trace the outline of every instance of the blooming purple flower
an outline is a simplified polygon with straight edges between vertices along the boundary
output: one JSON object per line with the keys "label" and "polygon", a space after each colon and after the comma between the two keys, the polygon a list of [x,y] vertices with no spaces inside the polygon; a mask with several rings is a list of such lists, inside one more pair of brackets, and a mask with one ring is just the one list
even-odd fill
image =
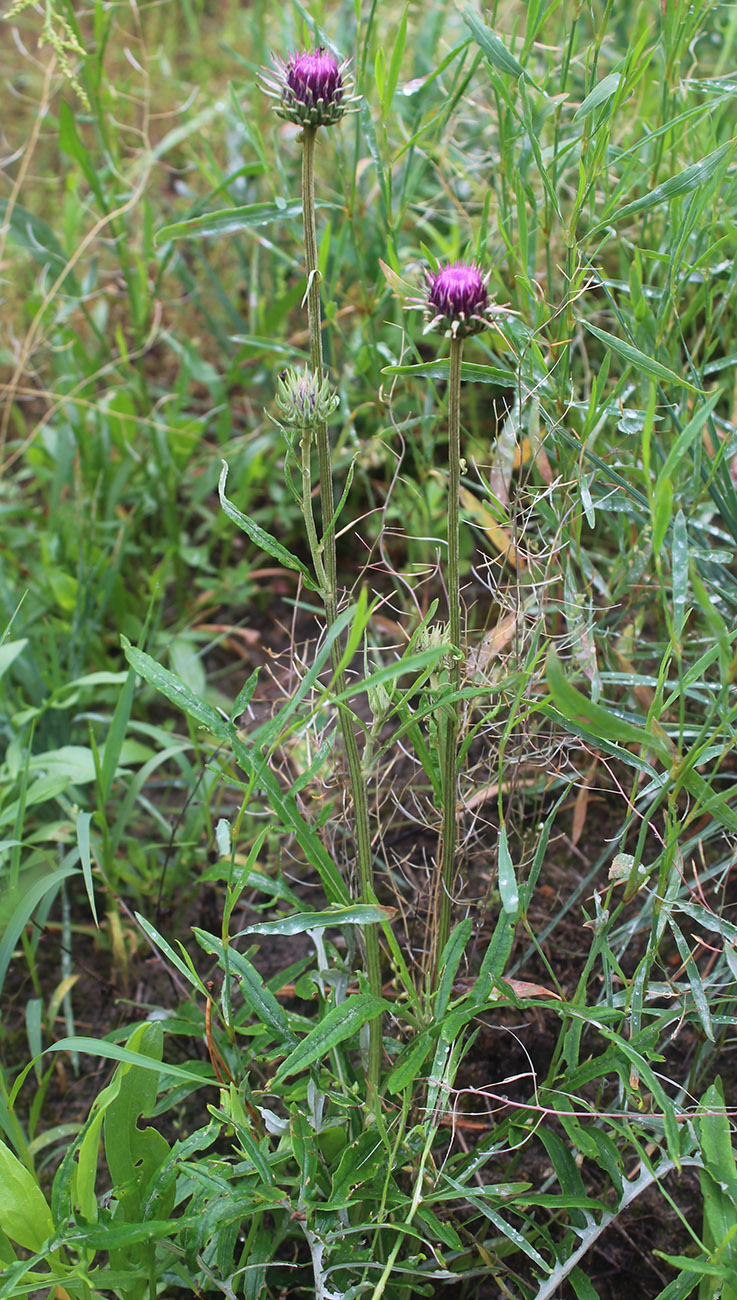
{"label": "blooming purple flower", "polygon": [[347,76],[348,62],[339,63],[332,53],[321,46],[313,50],[292,53],[286,62],[274,56],[276,74],[270,79],[264,78],[263,87],[266,93],[280,101],[276,110],[279,115],[302,126],[331,125],[338,121],[355,101],[349,93],[351,88]]}
{"label": "blooming purple flower", "polygon": [[435,274],[426,271],[428,291],[424,306],[428,330],[439,330],[454,337],[463,337],[479,332],[489,324],[493,309],[489,302],[488,285],[489,273],[483,274],[478,266],[473,263],[455,262],[440,266]]}

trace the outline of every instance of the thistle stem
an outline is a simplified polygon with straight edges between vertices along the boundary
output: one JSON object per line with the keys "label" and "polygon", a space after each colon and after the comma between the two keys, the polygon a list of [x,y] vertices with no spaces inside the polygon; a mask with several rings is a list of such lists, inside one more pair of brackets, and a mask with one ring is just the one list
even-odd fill
{"label": "thistle stem", "polygon": [[[451,337],[448,397],[449,477],[448,502],[448,550],[447,583],[449,607],[449,631],[453,652],[450,674],[450,685],[453,692],[459,691],[461,680],[461,613],[459,563],[460,543],[459,513],[460,493],[460,408],[463,337]],[[443,788],[442,824],[439,851],[440,875],[436,892],[436,944],[433,963],[436,972],[440,956],[449,938],[456,852],[457,780],[458,776],[457,745],[459,725],[458,710],[460,704],[456,701],[447,706],[444,735]]]}
{"label": "thistle stem", "polygon": [[[320,297],[315,216],[314,159],[316,127],[305,126],[303,132],[302,197],[307,288],[306,296],[309,327],[311,368],[320,381],[323,376]],[[360,884],[361,902],[372,904],[376,901],[373,885],[373,866],[366,791],[358,745],[348,708],[340,705],[339,720],[346,755],[354,812],[358,871]],[[337,619],[336,559],[333,482],[327,422],[321,422],[316,428],[322,520],[322,548],[325,579],[323,597],[327,624],[331,628]],[[369,1110],[377,1113],[381,1062],[382,1038],[381,1016],[370,1021],[370,1030],[367,1079]],[[374,996],[381,997],[381,970],[377,927],[369,924],[363,931],[369,987]],[[335,690],[340,695],[345,688],[345,673],[340,667],[342,652],[342,638],[333,642],[331,653]]]}

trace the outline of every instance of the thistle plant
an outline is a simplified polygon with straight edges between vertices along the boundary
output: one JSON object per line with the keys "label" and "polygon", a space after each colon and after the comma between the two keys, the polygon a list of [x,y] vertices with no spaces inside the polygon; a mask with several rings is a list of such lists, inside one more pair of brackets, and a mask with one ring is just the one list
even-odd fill
{"label": "thistle plant", "polygon": [[[329,629],[339,617],[336,577],[335,510],[330,449],[327,420],[333,400],[324,373],[315,208],[314,161],[318,128],[334,125],[355,103],[346,62],[341,63],[327,50],[320,48],[291,55],[286,62],[275,57],[275,74],[262,79],[265,92],[278,100],[276,113],[302,127],[302,198],[310,359],[310,373],[289,372],[282,376],[277,405],[302,435],[302,510]],[[354,810],[356,851],[361,901],[375,903],[372,856],[365,781],[358,745],[349,711],[341,706],[339,720],[345,751]],[[368,1061],[369,1112],[376,1109],[381,1063],[381,1018],[371,1020]],[[369,926],[363,931],[370,992],[381,995],[381,972],[378,939],[375,927]],[[318,454],[322,536],[318,538],[313,519],[310,485],[310,452],[313,434]],[[340,637],[331,644],[335,687],[339,696],[346,688]]]}
{"label": "thistle plant", "polygon": [[[460,577],[459,570],[460,537],[459,518],[461,459],[460,428],[461,366],[465,338],[481,331],[490,323],[495,310],[490,301],[487,287],[489,276],[473,263],[454,262],[439,267],[436,273],[426,272],[427,292],[423,299],[410,301],[409,306],[422,308],[425,315],[425,332],[440,331],[450,339],[448,398],[448,434],[449,456],[447,584],[449,611],[448,634],[451,647],[449,674],[451,693],[460,691],[462,666]],[[439,870],[433,903],[435,941],[433,967],[446,944],[450,933],[451,903],[456,863],[456,818],[458,772],[457,749],[459,722],[457,699],[446,710],[442,748],[443,766],[442,794],[443,800],[440,842],[438,854]]]}

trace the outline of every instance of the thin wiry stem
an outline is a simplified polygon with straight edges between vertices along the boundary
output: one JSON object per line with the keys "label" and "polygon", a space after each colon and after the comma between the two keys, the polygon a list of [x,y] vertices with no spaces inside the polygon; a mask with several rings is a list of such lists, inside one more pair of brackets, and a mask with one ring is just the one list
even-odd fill
{"label": "thin wiry stem", "polygon": [[[323,376],[320,297],[315,218],[314,169],[314,151],[317,128],[306,126],[303,132],[302,193],[311,367],[320,381]],[[373,866],[366,789],[358,746],[349,710],[341,705],[339,719],[345,749],[354,808],[357,859],[362,901],[369,904],[376,901],[373,885]],[[325,578],[323,597],[328,626],[332,626],[337,619],[336,559],[332,473],[327,421],[316,427],[322,518],[322,548]],[[369,1021],[368,1094],[369,1110],[377,1112],[381,1062],[382,1035],[381,1016]],[[381,970],[377,927],[370,925],[363,930],[369,988],[375,996],[381,996]],[[341,639],[335,639],[331,651],[336,693],[341,694],[345,688],[345,673],[340,667],[342,650]]]}

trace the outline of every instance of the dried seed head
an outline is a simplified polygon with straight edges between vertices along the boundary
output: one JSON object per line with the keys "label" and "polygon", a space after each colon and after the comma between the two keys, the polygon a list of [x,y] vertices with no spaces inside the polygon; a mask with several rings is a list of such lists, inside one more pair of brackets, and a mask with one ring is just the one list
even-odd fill
{"label": "dried seed head", "polygon": [[290,427],[299,430],[311,429],[327,420],[339,404],[339,397],[333,390],[327,378],[320,380],[307,368],[301,370],[289,368],[281,372],[278,378],[275,401],[282,417]]}
{"label": "dried seed head", "polygon": [[350,94],[351,86],[347,75],[348,62],[339,63],[333,55],[322,46],[313,50],[293,53],[286,62],[274,56],[275,75],[263,79],[263,88],[268,95],[279,100],[276,112],[282,117],[299,125],[316,127],[321,125],[330,126],[339,120],[357,100]]}
{"label": "dried seed head", "polygon": [[480,332],[489,324],[493,311],[487,288],[489,274],[483,274],[478,266],[472,263],[455,262],[440,267],[435,274],[427,272],[428,292],[424,305],[426,320],[426,330],[438,330],[454,337],[463,337]]}

